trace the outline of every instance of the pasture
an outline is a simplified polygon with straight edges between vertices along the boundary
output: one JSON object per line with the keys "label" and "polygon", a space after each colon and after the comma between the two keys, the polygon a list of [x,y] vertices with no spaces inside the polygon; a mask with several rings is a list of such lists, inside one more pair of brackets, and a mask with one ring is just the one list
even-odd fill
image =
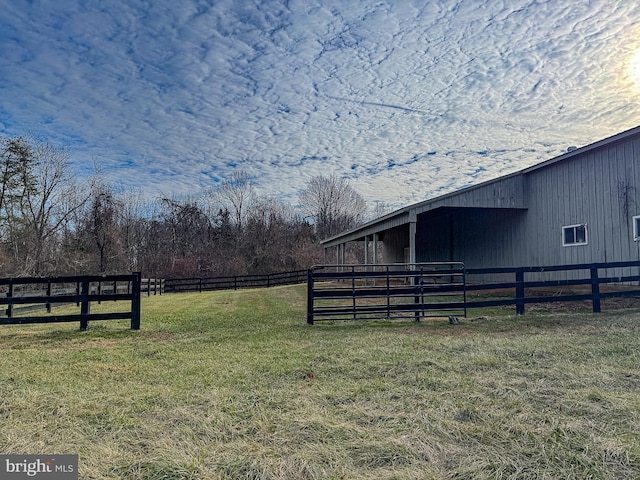
{"label": "pasture", "polygon": [[640,303],[625,310],[604,309],[599,315],[573,308],[560,311],[530,309],[525,316],[514,316],[511,309],[473,311],[456,326],[445,320],[321,324],[310,326],[305,324],[306,292],[304,285],[268,289],[176,294],[142,298],[141,331],[130,331],[126,321],[92,322],[84,333],[72,324],[14,325],[0,327],[0,452],[28,454],[79,454],[80,478],[140,480],[183,479],[615,479],[640,478]]}

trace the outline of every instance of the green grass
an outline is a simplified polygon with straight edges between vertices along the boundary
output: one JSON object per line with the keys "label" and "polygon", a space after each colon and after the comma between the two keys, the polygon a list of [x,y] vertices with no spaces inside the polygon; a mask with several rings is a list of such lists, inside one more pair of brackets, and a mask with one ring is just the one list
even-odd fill
{"label": "green grass", "polygon": [[305,286],[260,290],[143,297],[142,330],[128,331],[128,321],[94,322],[87,332],[79,332],[77,323],[0,327],[0,452],[28,454],[79,454],[81,479],[502,479],[640,479],[640,309],[596,314],[581,312],[532,312],[518,318],[500,309],[474,312],[457,326],[444,319],[421,321],[345,323],[305,325]]}

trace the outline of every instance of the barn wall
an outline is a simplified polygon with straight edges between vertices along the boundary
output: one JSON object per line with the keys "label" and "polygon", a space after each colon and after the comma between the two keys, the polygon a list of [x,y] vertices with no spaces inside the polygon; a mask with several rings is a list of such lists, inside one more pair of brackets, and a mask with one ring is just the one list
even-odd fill
{"label": "barn wall", "polygon": [[409,229],[407,224],[384,231],[380,236],[382,246],[383,263],[401,263],[405,262],[405,250],[409,245]]}
{"label": "barn wall", "polygon": [[[526,202],[529,207],[526,217],[525,238],[519,263],[529,265],[545,265],[638,260],[640,256],[640,243],[633,240],[633,215],[640,215],[640,193],[636,186],[640,184],[640,139],[632,137],[624,141],[586,152],[582,155],[527,173],[525,193]],[[562,244],[562,226],[587,223],[588,245],[564,246]]]}

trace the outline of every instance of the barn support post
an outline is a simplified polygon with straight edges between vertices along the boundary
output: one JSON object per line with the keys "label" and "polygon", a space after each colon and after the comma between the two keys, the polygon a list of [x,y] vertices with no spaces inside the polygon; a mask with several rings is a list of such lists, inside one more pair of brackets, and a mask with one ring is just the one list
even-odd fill
{"label": "barn support post", "polygon": [[344,271],[345,259],[345,243],[340,243],[337,247],[337,253],[338,259],[337,263],[340,267],[340,271]]}
{"label": "barn support post", "polygon": [[[372,257],[373,255],[372,263],[374,266],[374,271],[378,271],[377,267],[378,261],[378,248],[379,234],[374,232],[373,237],[373,245],[372,250],[373,248]],[[376,286],[376,282],[377,280],[375,276],[373,279],[373,286]]]}
{"label": "barn support post", "polygon": [[415,267],[416,261],[416,240],[417,220],[417,216],[414,210],[411,210],[409,218],[409,258],[410,268],[412,271]]}
{"label": "barn support post", "polygon": [[380,234],[376,233],[373,236],[373,259],[372,263],[377,266],[378,254],[378,249],[379,235]]}
{"label": "barn support post", "polygon": [[366,267],[367,272],[369,269],[368,264],[369,266],[369,247],[370,237],[366,235],[365,234],[364,241],[364,263]]}
{"label": "barn support post", "polygon": [[598,273],[598,269],[595,265],[590,268],[591,278],[592,302],[592,311],[595,313],[601,313],[601,308],[600,295]]}

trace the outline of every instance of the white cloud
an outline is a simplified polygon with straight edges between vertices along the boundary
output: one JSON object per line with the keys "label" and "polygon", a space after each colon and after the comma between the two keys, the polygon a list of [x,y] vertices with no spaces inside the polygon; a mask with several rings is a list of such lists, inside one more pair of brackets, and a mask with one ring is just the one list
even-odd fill
{"label": "white cloud", "polygon": [[583,145],[640,124],[637,87],[628,75],[627,63],[640,46],[640,4],[605,0],[541,2],[390,1],[386,2],[351,1],[279,2],[225,1],[211,6],[197,1],[140,3],[115,0],[89,3],[76,0],[15,0],[0,10],[0,134],[15,135],[27,133],[69,148],[80,172],[95,160],[112,181],[140,188],[151,196],[192,194],[238,169],[249,171],[261,192],[292,200],[313,175],[335,173],[347,176],[366,198],[398,206],[522,168],[560,153],[569,145]]}

